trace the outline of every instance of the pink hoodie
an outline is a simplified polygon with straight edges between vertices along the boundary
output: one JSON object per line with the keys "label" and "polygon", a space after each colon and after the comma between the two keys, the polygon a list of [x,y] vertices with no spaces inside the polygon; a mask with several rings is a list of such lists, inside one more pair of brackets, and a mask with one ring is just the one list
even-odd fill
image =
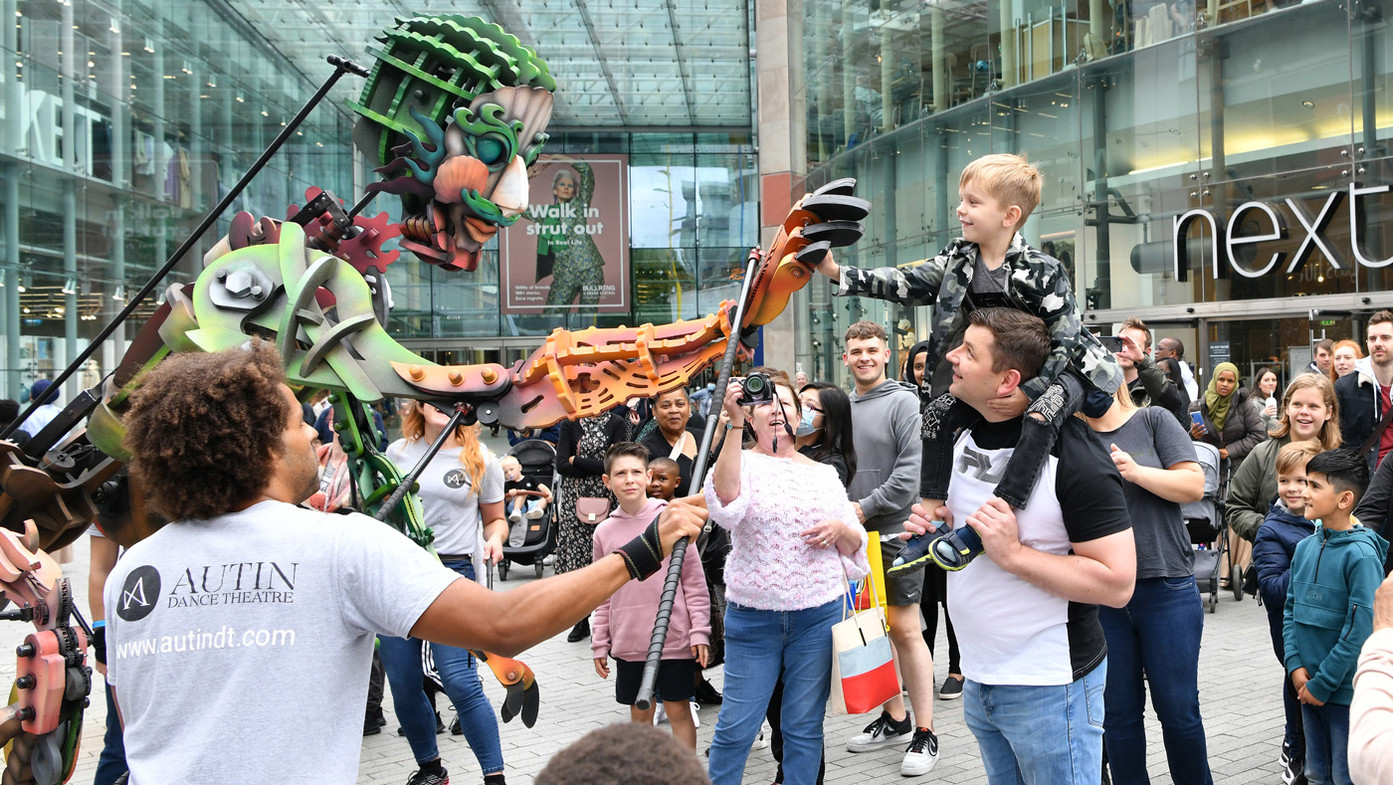
{"label": "pink hoodie", "polygon": [[[608,656],[641,663],[646,657],[669,564],[670,556],[658,572],[643,581],[630,581],[596,609],[593,621],[592,650],[596,658]],[[694,549],[689,548],[684,561],[663,652],[663,659],[692,660],[691,646],[708,644],[711,630],[709,594],[701,562]],[[662,500],[649,498],[640,512],[632,517],[619,508],[596,527],[593,537],[595,559],[609,554],[640,534],[667,503]]]}

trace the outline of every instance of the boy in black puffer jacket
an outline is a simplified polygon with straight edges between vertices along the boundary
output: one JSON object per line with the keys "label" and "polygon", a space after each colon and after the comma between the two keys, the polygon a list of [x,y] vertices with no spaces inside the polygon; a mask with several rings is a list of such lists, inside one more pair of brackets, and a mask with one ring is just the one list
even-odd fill
{"label": "boy in black puffer jacket", "polygon": [[[1315,532],[1315,524],[1304,516],[1305,464],[1322,450],[1314,440],[1289,443],[1279,450],[1276,462],[1278,497],[1258,530],[1253,548],[1253,569],[1257,572],[1259,589],[1269,618],[1270,632],[1277,658],[1284,663],[1283,614],[1290,578],[1291,559],[1299,542]],[[1284,785],[1304,782],[1305,747],[1300,707],[1291,680],[1283,678],[1285,728],[1281,756]]]}

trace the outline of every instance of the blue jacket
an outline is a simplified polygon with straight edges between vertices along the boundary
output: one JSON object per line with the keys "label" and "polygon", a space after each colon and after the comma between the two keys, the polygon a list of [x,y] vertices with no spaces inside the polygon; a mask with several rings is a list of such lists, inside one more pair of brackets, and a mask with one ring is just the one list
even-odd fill
{"label": "blue jacket", "polygon": [[1345,531],[1321,530],[1298,543],[1292,562],[1290,585],[1284,608],[1285,670],[1289,674],[1304,666],[1311,677],[1306,687],[1313,697],[1324,702],[1348,705],[1353,697],[1352,681],[1360,649],[1372,631],[1374,592],[1383,579],[1382,567],[1389,543],[1371,530],[1358,526]]}
{"label": "blue jacket", "polygon": [[1288,590],[1292,557],[1299,542],[1313,534],[1316,528],[1314,522],[1293,514],[1279,501],[1273,504],[1257,532],[1252,554],[1252,567],[1257,570],[1259,590],[1269,618],[1270,632],[1278,660],[1284,662],[1283,625],[1284,606]]}

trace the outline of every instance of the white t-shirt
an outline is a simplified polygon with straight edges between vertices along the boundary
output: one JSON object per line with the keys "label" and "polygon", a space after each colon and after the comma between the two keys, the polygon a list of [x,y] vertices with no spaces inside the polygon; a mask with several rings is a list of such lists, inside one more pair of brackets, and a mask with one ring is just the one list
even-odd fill
{"label": "white t-shirt", "polygon": [[[474,495],[469,474],[460,461],[461,448],[441,449],[417,479],[426,525],[434,529],[434,547],[437,553],[449,555],[473,555],[480,547],[481,523],[479,503],[501,502],[504,497],[504,476],[501,464],[489,451],[483,450],[485,469],[479,494]],[[414,441],[398,440],[389,445],[385,455],[405,473],[410,471],[427,452],[429,445],[423,438]]]}
{"label": "white t-shirt", "polygon": [[269,501],[212,520],[171,523],[129,549],[109,576],[104,594],[107,623],[108,681],[116,689],[124,723],[124,738],[132,785],[160,783],[356,783],[361,744],[361,726],[375,633],[405,637],[425,610],[458,576],[393,528],[359,514],[334,515]]}

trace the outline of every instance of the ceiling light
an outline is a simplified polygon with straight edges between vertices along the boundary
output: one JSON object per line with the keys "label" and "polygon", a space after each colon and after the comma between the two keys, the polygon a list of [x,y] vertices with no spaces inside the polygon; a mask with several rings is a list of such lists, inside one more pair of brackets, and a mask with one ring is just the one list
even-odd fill
{"label": "ceiling light", "polygon": [[77,291],[77,280],[73,277],[69,277],[65,281],[61,289],[62,293],[66,295],[74,295]]}
{"label": "ceiling light", "polygon": [[148,53],[154,53],[155,51],[153,44],[153,40],[147,36],[144,41],[144,50]]}

